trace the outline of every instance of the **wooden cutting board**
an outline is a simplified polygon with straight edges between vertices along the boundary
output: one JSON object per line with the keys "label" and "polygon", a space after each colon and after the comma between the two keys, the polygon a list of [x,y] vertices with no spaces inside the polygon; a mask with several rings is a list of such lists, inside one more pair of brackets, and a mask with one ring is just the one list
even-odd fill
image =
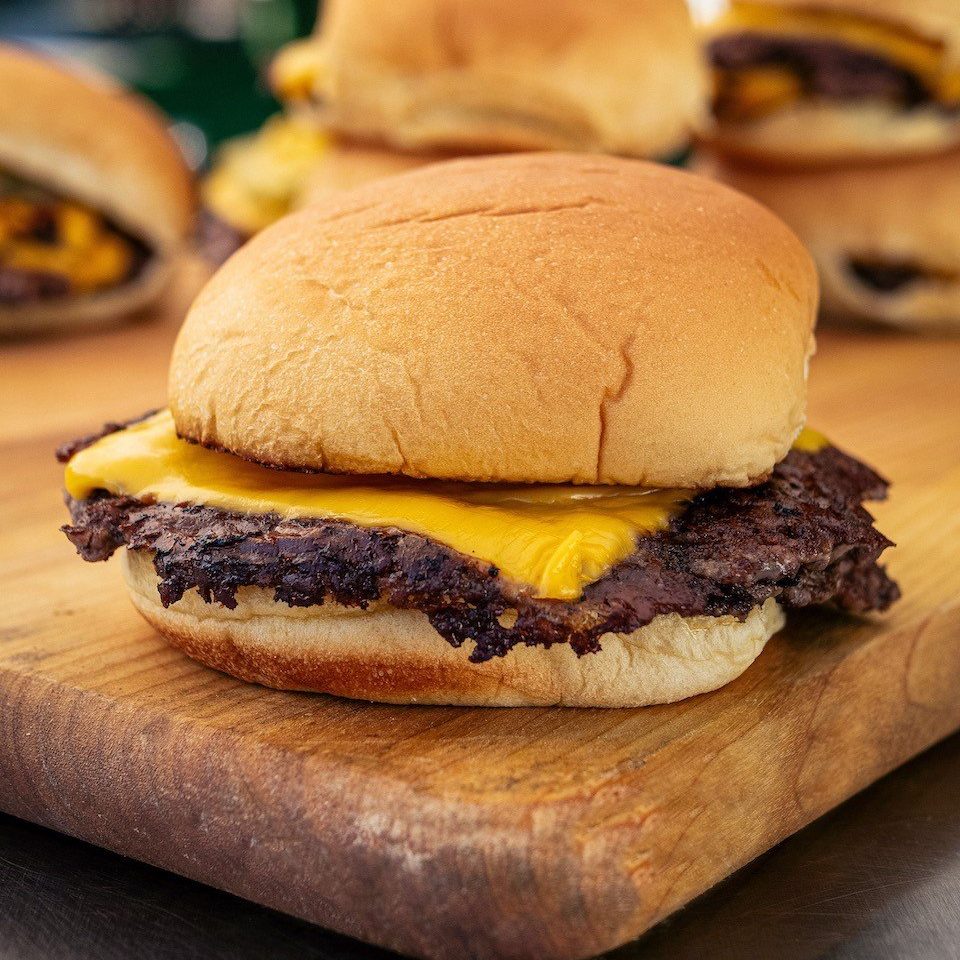
{"label": "wooden cutting board", "polygon": [[744,676],[723,690],[671,706],[633,710],[397,708],[268,691],[204,669],[168,647],[136,616],[125,597],[116,564],[85,565],[56,528],[65,518],[52,449],[63,438],[162,402],[166,354],[196,272],[188,269],[183,286],[153,323],[97,335],[1,346],[0,481],[0,809],[364,939],[429,958],[571,958],[591,955],[631,939],[713,883],[960,725],[960,342],[824,332],[812,377],[812,421],[895,479],[893,499],[877,509],[881,527],[901,544],[888,557],[905,599],[884,619],[857,621],[821,611],[797,615]]}

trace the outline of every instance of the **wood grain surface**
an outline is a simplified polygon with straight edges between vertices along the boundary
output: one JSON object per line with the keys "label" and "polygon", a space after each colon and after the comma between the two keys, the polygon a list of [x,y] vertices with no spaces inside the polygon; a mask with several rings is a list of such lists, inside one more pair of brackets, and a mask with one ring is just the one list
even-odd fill
{"label": "wood grain surface", "polygon": [[723,690],[672,706],[620,711],[547,709],[499,710],[375,706],[257,688],[202,668],[165,645],[131,610],[115,564],[84,564],[56,528],[65,518],[53,446],[72,435],[161,403],[168,348],[199,271],[191,267],[156,321],[96,335],[0,346],[0,450],[0,809],[366,940],[429,958],[574,958],[595,954],[630,939],[747,861],[960,725],[960,343],[853,332],[823,332],[812,374],[812,422],[895,480],[892,499],[876,510],[882,528],[900,544],[888,557],[906,596],[887,617],[859,621],[820,611],[797,615],[744,676]]}

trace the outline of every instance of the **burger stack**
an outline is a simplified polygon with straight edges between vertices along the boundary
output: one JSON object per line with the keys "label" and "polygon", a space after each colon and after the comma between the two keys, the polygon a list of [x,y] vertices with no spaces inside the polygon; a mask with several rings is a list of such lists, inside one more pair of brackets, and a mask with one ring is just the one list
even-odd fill
{"label": "burger stack", "polygon": [[203,243],[212,259],[221,260],[256,232],[290,210],[371,180],[456,155],[548,150],[612,153],[631,157],[669,159],[682,153],[705,117],[707,82],[696,35],[684,0],[558,0],[547,5],[536,0],[396,0],[388,5],[371,0],[328,0],[313,36],[281,50],[270,70],[270,83],[286,109],[256,134],[228,145],[217,160],[203,190],[206,209]]}
{"label": "burger stack", "polygon": [[763,206],[717,183],[669,167],[611,157],[550,152],[459,159],[380,180],[301,210],[264,229],[217,271],[191,307],[171,357],[168,408],[67,444],[61,451],[71,520],[63,530],[86,561],[101,561],[118,551],[135,608],[169,641],[206,665],[270,686],[402,704],[631,706],[670,702],[718,688],[746,671],[791,610],[826,603],[856,614],[885,610],[900,593],[878,560],[890,542],[875,526],[863,502],[884,498],[887,483],[868,466],[804,426],[817,292],[815,266],[795,235]]}
{"label": "burger stack", "polygon": [[721,179],[760,200],[788,221],[813,254],[821,277],[823,313],[834,318],[926,330],[960,330],[960,218],[955,213],[960,195],[960,4],[952,0],[736,0],[708,30],[706,49],[714,80],[710,170]]}

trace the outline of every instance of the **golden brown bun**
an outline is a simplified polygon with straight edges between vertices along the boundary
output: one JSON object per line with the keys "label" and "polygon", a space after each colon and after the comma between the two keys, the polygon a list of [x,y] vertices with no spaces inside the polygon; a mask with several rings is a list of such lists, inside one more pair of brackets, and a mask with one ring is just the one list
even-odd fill
{"label": "golden brown bun", "polygon": [[664,156],[683,147],[705,114],[706,74],[686,4],[678,0],[490,0],[328,0],[317,37],[323,70],[313,89],[313,107],[320,124],[352,137],[382,141],[407,150],[440,149],[461,152],[534,149],[592,150],[639,156]]}
{"label": "golden brown bun", "polygon": [[409,153],[375,146],[333,141],[326,153],[310,174],[296,203],[296,207],[303,207],[326,200],[346,190],[361,186],[384,177],[406,172],[442,159],[442,155],[427,153]]}
{"label": "golden brown bun", "polygon": [[609,157],[543,153],[451,161],[385,179],[287,217],[258,235],[222,267],[194,302],[174,348],[168,397],[182,436],[277,466],[474,480],[643,484],[684,487],[746,484],[766,474],[785,454],[803,423],[817,292],[814,264],[792,233],[765,208],[711,181],[664,166]]}
{"label": "golden brown bun", "polygon": [[907,159],[946,149],[960,142],[960,118],[934,106],[905,111],[896,106],[877,102],[842,104],[801,102],[757,120],[739,123],[718,123],[709,137],[704,138],[715,149],[746,162],[783,169],[801,169],[900,157]]}
{"label": "golden brown bun", "polygon": [[[959,151],[912,162],[801,172],[777,172],[715,161],[709,171],[728,184],[759,199],[792,226],[814,256],[820,272],[824,314],[840,318],[876,321],[901,327],[960,330],[960,155]],[[879,293],[862,283],[847,266],[851,257],[895,263],[913,263],[927,268],[941,278],[911,285],[896,293]]]}
{"label": "golden brown bun", "polygon": [[150,105],[97,74],[69,72],[43,56],[0,43],[0,168],[103,212],[127,231],[144,240],[155,253],[154,261],[135,282],[101,294],[49,303],[0,308],[0,333],[23,332],[58,326],[81,326],[100,322],[142,306],[162,289],[170,274],[170,261],[190,230],[194,201],[191,178],[179,148],[167,132],[163,120]]}
{"label": "golden brown bun", "polygon": [[671,702],[719,688],[744,672],[760,653],[767,640],[783,626],[784,616],[774,599],[752,610],[744,622],[732,618],[661,616],[631,635],[604,635],[601,652],[578,657],[566,643],[546,648],[517,647],[506,656],[480,664],[470,663],[468,647],[454,648],[436,633],[423,613],[384,605],[364,611],[330,604],[295,608],[273,600],[272,591],[248,587],[239,589],[236,609],[205,603],[194,589],[166,610],[159,602],[151,553],[124,551],[123,569],[133,603],[146,620],[175,645],[202,663],[246,680],[277,688],[313,691],[379,702],[489,706],[531,706],[626,707]]}

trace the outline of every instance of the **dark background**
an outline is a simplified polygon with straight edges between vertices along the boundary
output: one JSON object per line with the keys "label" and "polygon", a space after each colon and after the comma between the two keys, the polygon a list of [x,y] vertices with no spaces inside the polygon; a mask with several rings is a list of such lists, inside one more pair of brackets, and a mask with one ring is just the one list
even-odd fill
{"label": "dark background", "polygon": [[317,14],[317,0],[0,0],[0,38],[35,45],[98,67],[151,97],[172,119],[175,132],[194,166],[203,166],[213,148],[225,138],[253,129],[278,108],[263,81],[263,72],[275,50],[292,39],[310,32]]}

